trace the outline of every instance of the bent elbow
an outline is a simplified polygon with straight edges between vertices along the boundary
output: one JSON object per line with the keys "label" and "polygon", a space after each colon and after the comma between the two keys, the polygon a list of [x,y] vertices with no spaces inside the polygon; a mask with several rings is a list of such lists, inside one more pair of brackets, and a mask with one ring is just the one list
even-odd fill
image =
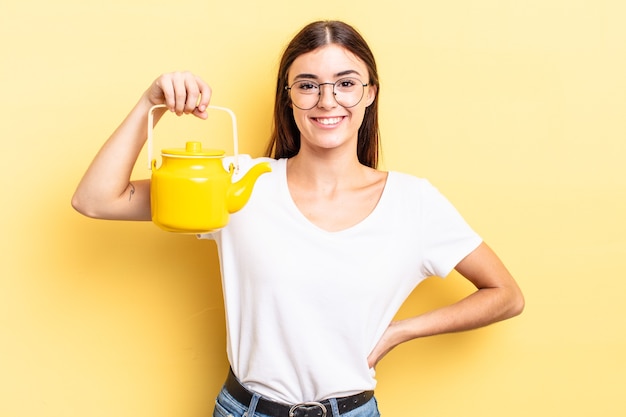
{"label": "bent elbow", "polygon": [[87,217],[94,218],[99,218],[98,212],[93,205],[87,204],[89,203],[76,192],[72,197],[71,202],[71,206],[79,213]]}
{"label": "bent elbow", "polygon": [[71,205],[73,209],[77,211],[79,213],[88,217],[89,217],[88,212],[84,206],[80,197],[76,194],[75,193],[72,197],[71,201]]}
{"label": "bent elbow", "polygon": [[510,313],[510,317],[514,317],[520,315],[523,311],[525,307],[525,299],[519,287],[515,292],[515,294],[510,303],[510,307],[509,311]]}

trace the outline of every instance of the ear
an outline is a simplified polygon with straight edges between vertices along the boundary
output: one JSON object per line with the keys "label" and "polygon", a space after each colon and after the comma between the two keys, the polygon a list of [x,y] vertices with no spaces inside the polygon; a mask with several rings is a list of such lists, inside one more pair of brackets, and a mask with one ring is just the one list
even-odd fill
{"label": "ear", "polygon": [[366,107],[369,107],[374,101],[376,97],[377,93],[377,87],[372,85],[368,87],[368,90],[366,103]]}

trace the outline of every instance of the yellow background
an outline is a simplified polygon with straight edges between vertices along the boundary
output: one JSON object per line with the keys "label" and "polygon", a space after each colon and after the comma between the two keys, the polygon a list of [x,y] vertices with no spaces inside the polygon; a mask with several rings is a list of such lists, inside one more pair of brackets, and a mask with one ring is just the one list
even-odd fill
{"label": "yellow background", "polygon": [[[364,33],[377,57],[381,76],[383,167],[426,177],[439,187],[503,258],[524,290],[528,304],[522,316],[484,329],[412,342],[395,349],[379,366],[378,396],[384,416],[625,416],[626,353],[626,260],[626,2],[619,0],[332,1],[82,0],[3,0],[0,9],[0,189],[0,415],[8,417],[207,417],[227,369],[219,275],[214,243],[160,231],[151,223],[107,222],[85,219],[70,208],[70,195],[93,155],[155,77],[170,70],[193,70],[209,81],[214,90],[213,104],[230,107],[238,114],[242,152],[260,155],[269,134],[277,60],[286,42],[304,24],[319,18],[340,18],[354,24]],[[156,129],[157,147],[177,145],[190,137],[204,138],[214,126],[212,145],[231,151],[229,125],[169,117]],[[417,289],[399,315],[404,316],[456,300],[471,289],[455,274],[445,280],[430,279]],[[134,175],[148,176],[143,155]]]}

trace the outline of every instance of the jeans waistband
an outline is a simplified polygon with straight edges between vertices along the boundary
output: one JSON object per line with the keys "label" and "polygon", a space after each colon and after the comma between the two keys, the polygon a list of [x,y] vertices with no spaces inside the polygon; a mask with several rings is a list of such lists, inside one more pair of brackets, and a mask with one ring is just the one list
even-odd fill
{"label": "jeans waistband", "polygon": [[[327,417],[332,416],[331,408],[331,404],[329,400],[325,400],[318,402],[308,402],[290,405],[269,400],[264,398],[260,398],[256,406],[256,412],[273,417]],[[231,369],[226,380],[225,387],[229,394],[240,403],[245,405],[250,404],[253,397],[253,393],[244,387],[235,376]],[[338,408],[340,415],[353,410],[367,403],[374,395],[374,391],[364,391],[360,393],[346,397],[336,398]]]}

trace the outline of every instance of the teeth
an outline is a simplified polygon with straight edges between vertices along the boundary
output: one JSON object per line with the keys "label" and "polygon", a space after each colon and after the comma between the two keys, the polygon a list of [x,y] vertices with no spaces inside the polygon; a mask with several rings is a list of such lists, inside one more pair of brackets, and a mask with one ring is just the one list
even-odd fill
{"label": "teeth", "polygon": [[331,125],[339,123],[342,119],[341,117],[338,117],[334,118],[317,118],[318,122],[324,125]]}

